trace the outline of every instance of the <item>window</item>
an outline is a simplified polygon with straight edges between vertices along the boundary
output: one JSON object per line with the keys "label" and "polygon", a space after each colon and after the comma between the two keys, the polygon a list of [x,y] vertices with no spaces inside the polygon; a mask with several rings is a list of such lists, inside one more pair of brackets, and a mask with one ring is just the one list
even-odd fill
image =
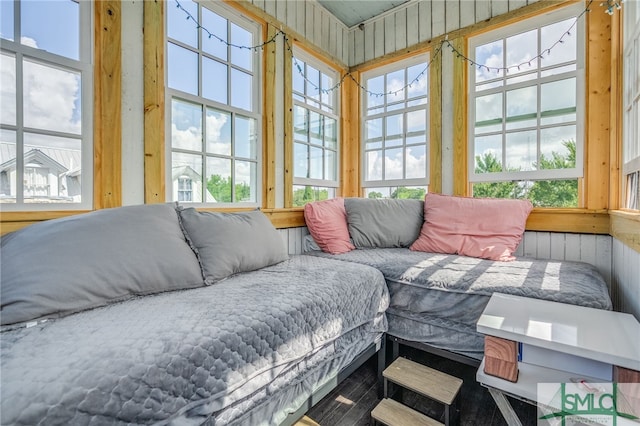
{"label": "window", "polygon": [[624,6],[624,41],[623,69],[624,67],[623,94],[623,178],[624,195],[623,206],[630,209],[640,210],[640,4],[636,2],[626,2]]}
{"label": "window", "polygon": [[474,196],[481,196],[530,199],[535,206],[562,207],[578,207],[578,179],[583,176],[584,58],[584,19],[575,20],[585,7],[580,3],[575,5],[476,36],[469,39],[469,54],[476,64],[474,72],[469,72],[469,174]]}
{"label": "window", "polygon": [[[260,92],[259,79],[260,49],[245,48],[260,45],[259,25],[218,3],[203,5],[190,1],[179,2],[204,27],[199,29],[182,9],[175,7],[167,7],[167,102],[169,150],[168,197],[175,201],[198,203],[241,203],[256,206],[259,202],[261,156],[260,135]],[[190,189],[185,188],[190,178]]]}
{"label": "window", "polygon": [[363,106],[364,116],[362,132],[363,172],[363,185],[367,198],[412,198],[423,199],[428,185],[429,126],[428,119],[429,114],[428,91],[429,84],[428,71],[429,56],[424,54],[364,73],[363,81],[367,91],[363,95]]}
{"label": "window", "polygon": [[335,87],[339,78],[338,72],[298,49],[295,49],[293,64],[293,92],[294,108],[293,115],[294,137],[294,149],[293,206],[303,206],[306,202],[335,198],[338,185],[339,109],[339,90]]}
{"label": "window", "polygon": [[90,209],[92,205],[93,146],[92,133],[92,25],[91,2],[67,1],[54,2],[0,1],[0,16],[2,44],[0,58],[0,108],[0,202],[5,210],[39,210]]}

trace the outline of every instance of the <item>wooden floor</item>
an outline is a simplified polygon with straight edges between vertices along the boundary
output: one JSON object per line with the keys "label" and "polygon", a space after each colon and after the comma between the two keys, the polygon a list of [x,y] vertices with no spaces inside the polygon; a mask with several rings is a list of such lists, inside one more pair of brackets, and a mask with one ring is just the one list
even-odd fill
{"label": "wooden floor", "polygon": [[[306,425],[311,425],[315,422],[322,426],[348,426],[373,424],[370,417],[370,412],[379,401],[377,396],[376,367],[375,356],[357,370],[307,413]],[[476,368],[406,347],[401,347],[400,355],[412,360],[463,379],[460,404],[460,426],[503,426],[507,425],[487,390],[478,384],[475,379]],[[442,405],[430,402],[418,395],[405,390],[403,396],[404,403],[440,421],[444,421]],[[524,425],[536,425],[536,408],[523,402],[509,399]]]}

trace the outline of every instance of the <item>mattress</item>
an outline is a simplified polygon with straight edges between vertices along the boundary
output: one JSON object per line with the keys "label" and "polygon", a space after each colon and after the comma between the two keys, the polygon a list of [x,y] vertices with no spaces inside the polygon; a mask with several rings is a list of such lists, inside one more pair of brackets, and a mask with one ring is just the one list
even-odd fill
{"label": "mattress", "polygon": [[1,424],[89,424],[278,424],[301,406],[310,394],[333,377],[387,330],[385,314],[389,299],[384,279],[379,271],[366,266],[307,256],[296,256],[285,262],[256,271],[237,275],[211,286],[143,297],[79,313],[31,327],[4,331],[1,335],[1,383],[2,391]]}
{"label": "mattress", "polygon": [[602,309],[612,309],[611,302],[606,284],[594,266],[581,262],[548,260],[520,257],[510,263],[446,254],[417,252],[404,248],[380,248],[376,249],[359,249],[339,255],[332,255],[318,251],[311,251],[306,254],[362,264],[374,267],[383,273],[388,284],[391,300],[387,315],[389,323],[389,334],[407,340],[426,343],[439,348],[481,359],[483,351],[483,336],[475,331],[476,324],[491,295],[496,292]]}

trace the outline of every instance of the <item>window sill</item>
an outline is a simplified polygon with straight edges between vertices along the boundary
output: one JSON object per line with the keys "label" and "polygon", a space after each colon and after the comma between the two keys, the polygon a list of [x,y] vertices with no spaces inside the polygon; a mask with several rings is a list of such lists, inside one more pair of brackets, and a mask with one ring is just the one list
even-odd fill
{"label": "window sill", "polygon": [[526,230],[531,231],[563,232],[595,234],[609,234],[609,226],[610,218],[607,210],[577,209],[534,208],[529,217],[526,224]]}
{"label": "window sill", "polygon": [[640,253],[640,211],[634,210],[612,210],[609,212],[611,217],[610,226],[610,235]]}

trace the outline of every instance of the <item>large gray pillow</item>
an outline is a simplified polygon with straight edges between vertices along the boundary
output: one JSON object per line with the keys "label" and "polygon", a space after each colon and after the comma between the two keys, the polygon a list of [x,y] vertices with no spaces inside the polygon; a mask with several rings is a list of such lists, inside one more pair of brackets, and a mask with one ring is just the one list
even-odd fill
{"label": "large gray pillow", "polygon": [[236,273],[252,271],[281,262],[288,259],[288,252],[283,239],[265,215],[259,211],[232,213],[208,212],[199,212],[193,208],[186,208],[178,207],[182,226],[186,236],[199,259],[206,284],[212,284]]}
{"label": "large gray pillow", "polygon": [[180,289],[199,287],[204,285],[198,262],[183,235],[174,206],[167,204],[155,204],[107,209],[36,224],[1,237],[1,271],[0,316],[2,325],[47,318],[53,318],[141,295]]}
{"label": "large gray pillow", "polygon": [[424,204],[423,200],[403,199],[379,199],[357,198],[345,198],[345,206],[349,232],[354,244],[358,248],[381,248],[408,247],[418,238],[424,219]]}

